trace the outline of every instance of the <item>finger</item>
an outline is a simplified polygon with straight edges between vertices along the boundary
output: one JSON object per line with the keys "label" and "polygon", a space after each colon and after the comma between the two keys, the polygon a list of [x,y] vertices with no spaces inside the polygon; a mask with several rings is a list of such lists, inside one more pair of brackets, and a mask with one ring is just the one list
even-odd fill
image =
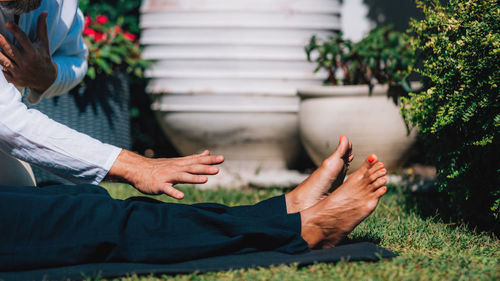
{"label": "finger", "polygon": [[206,165],[202,165],[201,164],[197,165],[193,165],[188,167],[186,171],[187,172],[192,174],[203,175],[214,175],[218,173],[219,172],[219,168],[215,166]]}
{"label": "finger", "polygon": [[189,159],[198,158],[201,156],[206,156],[210,154],[211,153],[207,150],[203,151],[202,153],[190,155],[188,156],[177,158],[175,159],[181,160],[185,160]]}
{"label": "finger", "polygon": [[171,185],[167,185],[164,189],[164,193],[167,195],[179,200],[184,198],[184,193],[176,189],[172,186]]}
{"label": "finger", "polygon": [[0,53],[0,64],[3,68],[4,73],[5,72],[9,71],[13,68],[13,64],[12,61],[1,52]]}
{"label": "finger", "polygon": [[181,173],[176,176],[176,183],[185,183],[200,184],[205,183],[209,180],[208,179],[206,176],[194,175],[186,173]]}
{"label": "finger", "polygon": [[207,156],[202,156],[198,158],[192,159],[191,159],[189,164],[201,164],[210,165],[219,164],[223,162],[224,161],[224,157],[221,155],[209,155]]}
{"label": "finger", "polygon": [[[18,58],[20,57],[19,50],[12,44],[3,36],[0,33],[0,47],[5,55],[9,58],[9,60],[13,65],[15,62],[16,58]],[[6,67],[6,65],[2,65],[5,67]]]}
{"label": "finger", "polygon": [[198,155],[202,156],[206,156],[210,155],[210,151],[208,150],[203,151],[201,154]]}
{"label": "finger", "polygon": [[8,22],[6,25],[7,29],[11,32],[19,44],[22,50],[27,52],[32,51],[34,47],[33,47],[32,43],[26,34],[21,29],[18,25],[12,22]]}
{"label": "finger", "polygon": [[7,82],[12,83],[14,83],[14,80],[12,75],[9,71],[5,71],[5,69],[3,72],[4,76],[7,81]]}
{"label": "finger", "polygon": [[46,49],[49,49],[48,31],[47,26],[47,21],[48,13],[46,12],[42,12],[44,13],[41,13],[38,19],[37,26],[37,41],[42,43],[45,48],[46,46]]}

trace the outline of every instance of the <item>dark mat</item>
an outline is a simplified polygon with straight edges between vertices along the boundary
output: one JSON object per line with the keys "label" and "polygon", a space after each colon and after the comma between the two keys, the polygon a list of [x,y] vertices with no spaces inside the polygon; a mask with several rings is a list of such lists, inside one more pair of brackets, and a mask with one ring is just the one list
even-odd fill
{"label": "dark mat", "polygon": [[273,265],[287,265],[296,263],[300,266],[310,265],[316,263],[326,262],[330,263],[342,260],[353,261],[377,261],[383,258],[393,258],[395,254],[385,249],[368,242],[362,242],[338,246],[330,249],[320,250],[313,250],[302,254],[290,255],[277,252],[260,252],[238,255],[220,256],[172,264],[115,263],[105,263],[89,264],[16,272],[0,272],[0,280],[8,281],[13,280],[19,281],[24,280],[78,280],[97,277],[106,278],[135,274],[139,275],[178,274],[184,273],[224,271],[232,269],[236,269],[260,267],[267,267]]}

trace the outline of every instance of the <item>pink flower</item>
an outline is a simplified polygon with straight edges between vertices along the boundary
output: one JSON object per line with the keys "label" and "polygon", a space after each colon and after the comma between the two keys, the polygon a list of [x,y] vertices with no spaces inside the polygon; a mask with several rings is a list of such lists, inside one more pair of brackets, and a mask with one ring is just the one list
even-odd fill
{"label": "pink flower", "polygon": [[114,28],[115,33],[119,34],[123,32],[122,28],[120,26],[116,25]]}
{"label": "pink flower", "polygon": [[91,18],[89,16],[85,16],[84,22],[84,26],[86,27],[90,25],[91,21]]}
{"label": "pink flower", "polygon": [[137,37],[136,35],[126,32],[123,33],[123,34],[125,38],[126,39],[130,41],[136,41]]}
{"label": "pink flower", "polygon": [[104,24],[108,23],[108,19],[107,17],[102,15],[98,15],[96,18],[96,22],[99,24]]}

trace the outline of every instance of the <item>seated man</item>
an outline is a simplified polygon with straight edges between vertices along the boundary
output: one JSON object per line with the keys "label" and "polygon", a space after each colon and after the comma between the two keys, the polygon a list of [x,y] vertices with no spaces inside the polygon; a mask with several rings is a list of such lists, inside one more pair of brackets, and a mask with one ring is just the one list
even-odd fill
{"label": "seated man", "polygon": [[343,179],[347,167],[352,158],[350,141],[342,136],[338,148],[310,177],[288,194],[269,199],[252,206],[229,207],[217,204],[200,204],[190,205],[165,203],[142,197],[119,200],[112,199],[105,190],[95,185],[107,177],[128,182],[145,194],[167,194],[180,200],[185,195],[173,186],[178,183],[205,183],[208,175],[219,173],[215,165],[223,162],[223,156],[211,154],[207,151],[198,155],[172,159],[149,159],[98,141],[55,122],[36,110],[29,110],[21,101],[21,94],[0,74],[0,151],[43,168],[82,185],[46,187],[42,189],[34,187],[0,187],[0,271],[5,271],[96,262],[124,261],[154,263],[175,262],[217,255],[254,251],[273,250],[297,254],[309,248],[323,248],[335,246],[376,208],[379,199],[386,191],[386,171],[375,155],[369,156],[361,167],[350,176],[347,181],[338,187],[333,184]]}
{"label": "seated man", "polygon": [[[41,188],[31,187],[0,187],[0,271],[15,270],[96,262],[134,262],[159,263],[176,262],[218,255],[253,251],[274,250],[290,253],[298,253],[310,248],[323,248],[335,246],[376,208],[379,199],[386,191],[386,170],[373,154],[339,187],[331,186],[338,180],[342,180],[348,163],[352,160],[351,145],[346,137],[341,137],[338,148],[310,177],[288,194],[269,199],[252,206],[228,207],[216,204],[201,204],[189,205],[165,203],[142,197],[123,200],[112,199],[103,188],[94,185],[60,186]],[[172,186],[180,182],[205,183],[207,178],[199,174],[217,174],[218,168],[211,165],[223,162],[223,156],[213,156],[208,153],[175,159],[149,159],[99,142],[54,122],[35,110],[28,110],[20,101],[20,93],[0,75],[0,150],[40,166],[80,183],[98,183],[106,175],[129,182],[144,193],[156,194],[165,193],[180,199],[184,195]]]}

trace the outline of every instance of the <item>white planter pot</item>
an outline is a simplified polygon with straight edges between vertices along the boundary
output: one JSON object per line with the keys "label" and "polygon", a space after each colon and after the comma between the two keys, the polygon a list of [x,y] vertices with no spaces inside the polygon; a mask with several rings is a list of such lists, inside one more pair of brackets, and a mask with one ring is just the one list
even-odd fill
{"label": "white planter pot", "polygon": [[322,161],[336,149],[340,135],[344,135],[349,137],[353,144],[354,160],[351,166],[351,171],[357,169],[369,154],[375,153],[390,172],[394,172],[404,161],[415,139],[415,133],[409,136],[398,106],[386,96],[387,86],[376,85],[371,96],[368,96],[368,85],[358,86],[336,86],[309,88],[298,90],[301,98],[299,117],[299,123],[301,140],[306,150],[316,165],[320,165]]}
{"label": "white planter pot", "polygon": [[[219,185],[236,187],[240,185],[244,186],[255,180],[260,181],[257,177],[260,170],[269,173],[285,170],[292,164],[298,155],[300,143],[298,133],[298,97],[254,96],[196,95],[165,95],[157,97],[153,106],[163,130],[181,154],[188,155],[200,152],[207,148],[214,154],[222,154],[227,159],[223,166],[222,175],[214,177],[209,181],[211,187]],[[303,178],[292,180],[289,184],[295,184]],[[279,184],[286,185],[281,180]]]}
{"label": "white planter pot", "polygon": [[304,48],[313,33],[324,38],[340,30],[340,6],[337,0],[144,0],[141,9],[141,23],[142,33],[141,42],[144,46],[143,57],[155,61],[154,66],[145,74],[151,79],[147,89],[154,99],[153,110],[157,111],[161,126],[180,153],[185,155],[197,152],[206,148],[225,155],[229,166],[246,170],[273,170],[284,169],[292,163],[299,149],[298,130],[298,107],[299,99],[296,94],[298,88],[321,85],[324,74],[313,74],[314,64],[308,63]]}
{"label": "white planter pot", "polygon": [[1,152],[0,153],[0,186],[35,186],[36,184],[35,178],[30,165],[24,162],[14,158]]}
{"label": "white planter pot", "polygon": [[259,167],[264,167],[270,169],[283,169],[294,161],[299,147],[298,128],[298,98],[292,97],[256,96],[166,95],[157,99],[153,105],[164,131],[181,154],[186,155],[200,152],[205,149],[210,149],[213,153],[222,154],[233,163],[240,162],[252,169]]}

